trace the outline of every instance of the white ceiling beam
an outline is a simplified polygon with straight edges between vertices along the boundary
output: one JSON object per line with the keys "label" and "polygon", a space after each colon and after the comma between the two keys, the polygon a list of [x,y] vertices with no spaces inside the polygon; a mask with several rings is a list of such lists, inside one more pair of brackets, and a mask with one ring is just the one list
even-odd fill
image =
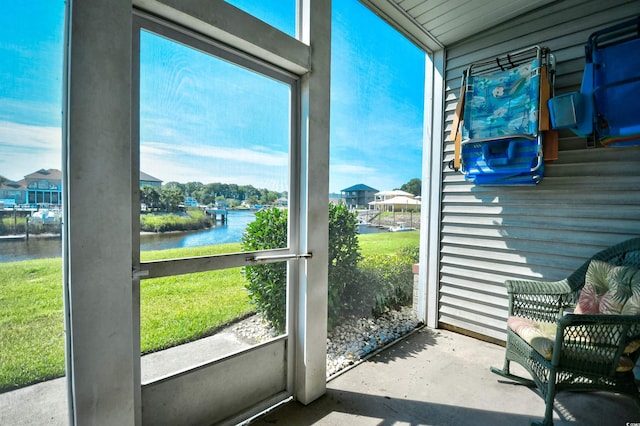
{"label": "white ceiling beam", "polygon": [[281,67],[298,75],[302,75],[310,70],[310,49],[308,45],[241,10],[221,0],[216,0],[205,2],[194,0],[133,0],[134,7],[166,20],[197,31],[211,38],[222,42],[251,55]]}

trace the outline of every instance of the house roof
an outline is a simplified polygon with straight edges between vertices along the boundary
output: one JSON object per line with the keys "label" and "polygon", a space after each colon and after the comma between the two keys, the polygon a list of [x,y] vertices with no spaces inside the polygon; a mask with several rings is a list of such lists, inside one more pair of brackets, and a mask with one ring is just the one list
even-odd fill
{"label": "house roof", "polygon": [[140,181],[158,182],[162,182],[162,180],[154,177],[142,171],[140,171]]}
{"label": "house roof", "polygon": [[382,201],[378,202],[379,204],[390,205],[400,205],[398,204],[407,205],[420,205],[421,201],[414,198],[412,198],[405,196],[396,196],[396,197]]}
{"label": "house roof", "polygon": [[350,187],[342,190],[342,192],[355,191],[379,191],[364,184],[357,184],[355,185]]}
{"label": "house roof", "polygon": [[24,180],[17,182],[8,180],[1,183],[0,184],[0,189],[13,190],[20,189],[24,187]]}
{"label": "house roof", "polygon": [[58,180],[62,180],[62,172],[57,169],[41,169],[25,176],[25,179],[37,179]]}
{"label": "house roof", "polygon": [[414,198],[414,194],[401,190],[389,190],[387,191],[382,191],[375,194],[377,196],[401,196]]}

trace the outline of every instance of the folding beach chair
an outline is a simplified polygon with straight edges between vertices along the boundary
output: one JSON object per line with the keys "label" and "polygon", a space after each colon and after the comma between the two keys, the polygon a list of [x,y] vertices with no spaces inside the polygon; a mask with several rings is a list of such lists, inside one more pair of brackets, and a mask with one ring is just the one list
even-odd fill
{"label": "folding beach chair", "polygon": [[581,137],[592,137],[605,146],[621,146],[640,145],[640,77],[640,17],[596,32],[589,37],[585,50],[585,67],[580,92],[569,93],[550,99],[549,104],[553,128],[557,129],[568,128]]}
{"label": "folding beach chair", "polygon": [[[542,116],[547,117],[546,106],[552,84],[548,77],[553,74],[553,58],[548,49],[533,46],[529,48],[486,61],[472,64],[463,74],[463,93],[460,100],[452,136],[459,139],[459,152],[457,143],[453,167],[461,170],[466,180],[478,185],[519,185],[536,184],[542,179],[544,171],[543,150],[543,132],[548,129],[548,119],[542,120]],[[457,129],[459,119],[462,123],[461,130]]]}

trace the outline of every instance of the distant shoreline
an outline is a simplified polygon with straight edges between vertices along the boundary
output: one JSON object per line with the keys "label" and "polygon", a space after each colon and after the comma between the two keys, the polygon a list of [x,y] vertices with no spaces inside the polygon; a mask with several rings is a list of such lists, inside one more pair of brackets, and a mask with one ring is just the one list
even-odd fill
{"label": "distant shoreline", "polygon": [[[62,237],[62,234],[50,233],[29,233],[29,239],[33,238],[54,239],[58,239]],[[5,235],[0,235],[0,241],[15,241],[26,240],[26,234],[9,234]]]}

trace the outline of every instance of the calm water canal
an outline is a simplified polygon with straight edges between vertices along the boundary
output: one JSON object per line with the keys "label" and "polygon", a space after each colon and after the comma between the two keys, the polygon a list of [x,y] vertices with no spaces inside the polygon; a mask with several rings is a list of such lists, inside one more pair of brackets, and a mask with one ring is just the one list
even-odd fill
{"label": "calm water canal", "polygon": [[[173,248],[193,247],[234,242],[240,242],[247,225],[255,219],[254,213],[249,211],[230,211],[228,221],[224,224],[218,223],[217,227],[206,230],[181,233],[142,234],[140,247],[141,251],[156,250],[161,250]],[[31,237],[29,241],[19,240],[6,240],[0,239],[0,263],[24,260],[44,258],[61,257],[61,238]],[[371,228],[360,225],[359,232],[363,233],[387,232],[376,228]]]}

